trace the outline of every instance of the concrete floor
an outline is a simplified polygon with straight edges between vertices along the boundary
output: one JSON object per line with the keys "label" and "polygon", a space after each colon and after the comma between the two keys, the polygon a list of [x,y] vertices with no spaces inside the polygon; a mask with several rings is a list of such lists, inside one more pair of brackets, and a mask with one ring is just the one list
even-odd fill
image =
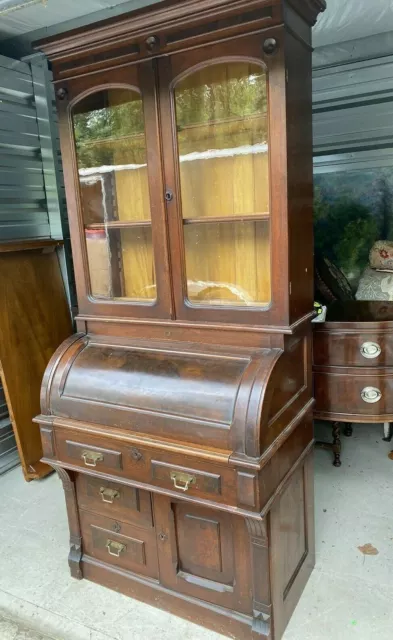
{"label": "concrete floor", "polygon": [[[382,426],[356,426],[352,439],[343,438],[343,466],[338,470],[331,465],[331,453],[317,449],[315,472],[317,565],[284,637],[285,640],[393,640],[393,461],[387,457],[393,445],[382,442]],[[69,577],[67,563],[68,537],[65,509],[60,480],[54,474],[44,481],[27,484],[23,481],[21,470],[17,468],[0,477],[0,640],[144,640],[159,636],[161,640],[220,640],[220,636],[165,613],[85,581],[77,582]],[[378,555],[365,555],[357,548],[369,544],[378,551]],[[330,435],[329,427],[320,425],[321,435],[326,440]]]}

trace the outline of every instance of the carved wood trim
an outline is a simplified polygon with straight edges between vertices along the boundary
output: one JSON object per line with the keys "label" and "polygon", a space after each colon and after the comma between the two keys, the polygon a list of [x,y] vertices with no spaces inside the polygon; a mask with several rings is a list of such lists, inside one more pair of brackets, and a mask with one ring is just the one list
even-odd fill
{"label": "carved wood trim", "polygon": [[67,351],[76,342],[81,339],[85,338],[84,334],[76,334],[72,335],[63,342],[57,349],[50,360],[45,371],[41,387],[41,397],[40,395],[41,411],[43,415],[51,415],[50,402],[50,395],[52,386],[53,378],[56,372],[61,359]]}
{"label": "carved wood trim", "polygon": [[[326,8],[326,0],[287,0],[283,2],[279,0],[186,0],[180,3],[176,0],[164,2],[155,8],[150,7],[135,11],[121,17],[113,18],[99,23],[88,28],[84,27],[70,32],[62,37],[58,36],[35,43],[36,48],[42,51],[53,61],[59,61],[75,55],[87,55],[92,49],[113,48],[120,45],[122,53],[127,43],[153,37],[156,32],[192,29],[193,25],[198,25],[221,19],[270,7],[272,11],[272,23],[278,24],[281,20],[282,6],[286,2],[311,25],[315,24],[318,14]],[[119,55],[114,51],[114,56]]]}
{"label": "carved wood trim", "polygon": [[70,537],[70,550],[68,559],[70,570],[72,577],[81,580],[83,576],[81,565],[82,553],[82,541],[75,485],[75,474],[53,464],[53,467],[62,481],[65,497],[68,517]]}
{"label": "carved wood trim", "polygon": [[251,543],[259,546],[268,547],[269,543],[268,538],[267,528],[267,524],[266,519],[262,518],[259,516],[255,518],[247,517],[246,516],[245,520]]}
{"label": "carved wood trim", "polygon": [[272,611],[270,584],[269,548],[268,525],[267,518],[255,517],[257,518],[246,517],[245,520],[249,535],[251,550],[251,567],[253,591],[253,623],[252,628],[254,633],[263,636],[267,640],[272,637],[271,615]]}
{"label": "carved wood trim", "polygon": [[199,23],[217,19],[217,15],[224,17],[231,14],[277,4],[277,0],[186,0],[180,4],[177,0],[173,0],[162,6],[145,8],[139,11],[135,11],[123,17],[102,22],[89,29],[84,28],[72,31],[63,38],[59,37],[39,41],[34,45],[42,51],[52,60],[57,60],[69,56],[71,51],[75,53],[87,52],[98,43],[102,45],[113,46],[118,42],[122,43],[153,34],[157,30],[162,31],[166,29],[189,28],[195,23]]}
{"label": "carved wood trim", "polygon": [[239,504],[248,506],[252,508],[257,506],[257,499],[259,502],[259,495],[257,495],[257,475],[254,473],[250,473],[242,471],[237,471],[237,492],[238,500]]}
{"label": "carved wood trim", "polygon": [[43,453],[45,457],[50,458],[50,457],[54,458],[55,456],[54,431],[53,433],[53,421],[52,423],[40,424],[40,428],[41,440],[43,449]]}

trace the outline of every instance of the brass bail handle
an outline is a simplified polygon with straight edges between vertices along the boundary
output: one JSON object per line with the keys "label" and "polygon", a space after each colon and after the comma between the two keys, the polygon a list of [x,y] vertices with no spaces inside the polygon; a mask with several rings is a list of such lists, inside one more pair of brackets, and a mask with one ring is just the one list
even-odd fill
{"label": "brass bail handle", "polygon": [[84,451],[81,456],[83,460],[85,465],[91,467],[96,467],[98,462],[102,462],[104,459],[104,457],[102,453],[95,452],[89,451]]}
{"label": "brass bail handle", "polygon": [[119,491],[103,487],[101,487],[100,490],[100,494],[103,502],[111,504],[113,504],[115,499],[120,497],[120,495]]}
{"label": "brass bail handle", "polygon": [[110,555],[116,557],[120,557],[121,553],[123,553],[126,549],[126,545],[123,544],[119,542],[108,539],[106,543],[106,547]]}
{"label": "brass bail handle", "polygon": [[182,472],[171,472],[170,477],[173,483],[175,488],[184,492],[188,491],[190,485],[196,483],[196,476]]}

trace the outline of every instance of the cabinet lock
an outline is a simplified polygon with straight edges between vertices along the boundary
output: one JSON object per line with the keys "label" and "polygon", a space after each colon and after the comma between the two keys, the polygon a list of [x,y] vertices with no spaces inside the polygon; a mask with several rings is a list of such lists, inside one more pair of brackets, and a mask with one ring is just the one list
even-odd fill
{"label": "cabinet lock", "polygon": [[165,194],[165,199],[167,202],[171,202],[173,199],[173,191],[170,189],[166,189]]}

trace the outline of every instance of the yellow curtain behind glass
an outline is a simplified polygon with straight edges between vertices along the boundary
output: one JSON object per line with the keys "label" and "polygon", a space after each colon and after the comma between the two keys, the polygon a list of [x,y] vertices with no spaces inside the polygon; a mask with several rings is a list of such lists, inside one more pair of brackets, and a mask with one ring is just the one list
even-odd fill
{"label": "yellow curtain behind glass", "polygon": [[[197,303],[254,305],[270,302],[270,268],[269,173],[267,117],[266,77],[260,65],[241,62],[214,64],[192,74],[180,82],[175,89],[182,204],[186,253],[186,263],[189,299]],[[225,220],[201,224],[197,219],[220,218]],[[262,217],[260,221],[246,220],[249,215]],[[245,220],[230,220],[235,216]]]}

